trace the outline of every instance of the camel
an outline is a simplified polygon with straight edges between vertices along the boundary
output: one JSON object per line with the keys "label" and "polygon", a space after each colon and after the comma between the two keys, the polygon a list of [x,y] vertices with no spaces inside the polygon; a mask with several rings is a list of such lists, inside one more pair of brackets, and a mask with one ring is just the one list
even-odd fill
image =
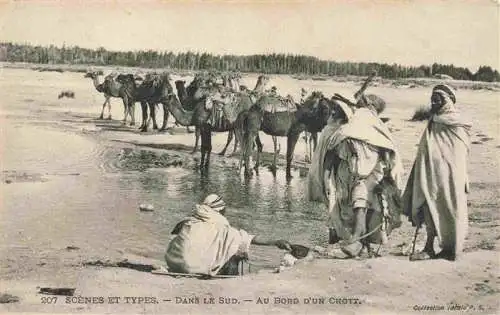
{"label": "camel", "polygon": [[[240,112],[249,108],[253,105],[255,98],[263,91],[265,86],[269,80],[269,77],[262,75],[259,76],[256,84],[254,90],[248,93],[222,89],[220,87],[204,88],[205,90],[201,93],[197,93],[197,91],[192,91],[193,95],[188,95],[187,90],[184,86],[186,81],[177,80],[175,83],[180,102],[186,110],[193,110],[195,105],[202,98],[198,98],[203,94],[205,98],[208,95],[222,95],[217,102],[222,103],[222,112],[229,125],[233,126]],[[228,138],[225,146],[219,155],[225,155],[226,151],[234,136],[232,128],[226,131],[229,131]],[[195,144],[192,153],[196,152],[201,131],[196,125],[195,127]],[[233,154],[237,149],[238,139],[237,137],[234,145]]]}
{"label": "camel", "polygon": [[235,92],[239,92],[240,90],[240,83],[241,75],[238,73],[228,73],[230,74],[226,74],[222,75],[223,85],[224,86],[229,89]]}
{"label": "camel", "polygon": [[[173,89],[169,82],[170,78],[169,73],[155,74],[148,74],[141,84],[138,85],[133,75],[119,75],[116,80],[124,85],[124,90],[128,92],[128,107],[133,109],[135,105],[135,102],[140,102],[142,111],[142,123],[139,129],[146,132],[149,124],[148,111],[148,107],[150,112],[150,117],[153,122],[153,130],[159,130],[156,121],[156,106],[160,103],[165,94],[163,93],[173,93]],[[169,113],[165,106],[163,106],[164,114],[163,122],[160,130],[165,130],[168,121]]]}
{"label": "camel", "polygon": [[289,177],[291,160],[295,146],[301,132],[305,130],[312,132],[318,132],[322,130],[333,110],[335,102],[326,98],[319,92],[314,92],[301,107],[290,98],[284,99],[278,96],[268,95],[262,96],[253,107],[239,116],[237,124],[238,132],[242,137],[242,144],[243,152],[240,162],[240,167],[243,163],[245,170],[245,176],[251,176],[252,173],[249,167],[249,159],[252,153],[254,142],[257,146],[257,154],[256,163],[254,168],[257,174],[262,150],[261,142],[258,134],[261,130],[267,134],[273,136],[274,152],[273,164],[271,170],[274,176],[276,175],[276,167],[278,150],[276,137],[287,137],[287,175]]}
{"label": "camel", "polygon": [[[229,93],[223,93],[218,101],[223,104],[222,109],[224,116],[233,127],[234,127],[239,114],[251,108],[251,107],[255,102],[264,92],[265,87],[269,81],[269,77],[265,75],[260,75],[253,90],[248,92],[240,92],[239,75],[236,74],[229,77],[229,82],[235,81],[237,83],[231,83],[231,89]],[[229,131],[228,138],[226,145],[219,155],[225,155],[226,150],[234,134],[235,140],[233,154],[237,151],[237,146],[242,140],[241,134],[237,134],[234,129]]]}
{"label": "camel", "polygon": [[[227,103],[222,97],[220,92],[203,98],[198,100],[194,100],[193,110],[189,111],[184,109],[180,101],[173,91],[169,87],[168,80],[161,79],[159,84],[160,88],[163,92],[160,101],[166,108],[182,126],[190,126],[194,125],[199,131],[201,139],[201,155],[200,168],[202,171],[208,169],[210,161],[210,156],[212,147],[211,140],[211,132],[224,132],[231,131],[234,127],[234,123],[231,123],[223,114],[224,107],[235,106],[233,102]],[[244,93],[240,93],[237,97],[239,106],[244,106],[241,104],[250,104],[245,106],[250,107],[252,103],[250,97]],[[224,103],[222,111],[213,103]]]}
{"label": "camel", "polygon": [[99,93],[104,93],[105,100],[102,106],[102,110],[99,119],[103,119],[105,107],[108,105],[108,120],[112,119],[111,118],[111,108],[110,99],[111,97],[122,98],[124,105],[124,117],[123,122],[126,122],[127,115],[128,113],[126,105],[121,93],[122,84],[116,81],[116,74],[110,74],[104,78],[104,82],[102,83],[99,82],[99,75],[102,75],[102,72],[93,71],[95,72],[89,72],[85,74],[84,78],[91,78],[93,82],[94,86]]}
{"label": "camel", "polygon": [[199,131],[201,138],[201,155],[200,168],[202,171],[208,169],[212,147],[211,142],[211,131],[224,132],[232,130],[233,126],[228,123],[226,119],[220,119],[216,120],[214,125],[211,121],[212,111],[209,107],[211,102],[211,97],[207,97],[201,100],[197,100],[193,110],[189,111],[185,110],[177,97],[173,92],[162,99],[162,103],[166,106],[177,122],[183,126],[195,126]]}
{"label": "camel", "polygon": [[[306,162],[310,162],[312,157],[312,154],[316,148],[317,144],[317,133],[310,133],[306,131],[305,132],[303,139],[305,140],[306,148],[306,153],[305,160]],[[301,94],[300,104],[303,104],[307,98],[307,94],[308,94],[307,90],[301,87],[301,91],[300,96]]]}

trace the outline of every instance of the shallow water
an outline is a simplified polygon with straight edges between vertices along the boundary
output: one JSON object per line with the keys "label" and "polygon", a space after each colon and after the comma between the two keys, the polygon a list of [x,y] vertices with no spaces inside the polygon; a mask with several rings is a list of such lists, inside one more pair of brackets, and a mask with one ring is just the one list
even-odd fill
{"label": "shallow water", "polygon": [[[43,246],[49,244],[53,248],[63,248],[69,245],[88,247],[98,252],[114,249],[158,259],[162,258],[172,228],[181,219],[189,214],[194,204],[207,194],[215,192],[222,195],[229,206],[227,213],[229,221],[235,226],[246,230],[252,234],[259,234],[274,238],[283,238],[306,245],[322,242],[322,209],[303,200],[304,179],[294,181],[291,187],[274,179],[269,172],[262,171],[260,176],[247,181],[239,177],[236,169],[219,164],[219,160],[214,160],[209,173],[202,175],[194,169],[194,161],[176,167],[134,168],[129,160],[133,158],[159,160],[154,152],[119,148],[94,141],[89,138],[54,130],[49,130],[39,127],[4,125],[4,133],[9,136],[15,134],[16,141],[7,142],[8,151],[4,152],[3,171],[24,173],[40,173],[45,183],[3,183],[3,216],[0,225],[2,231],[4,250],[16,246]],[[253,260],[270,267],[278,263],[279,251],[273,248],[257,248],[252,256]],[[138,210],[140,203],[148,203],[154,206],[155,212],[142,213]],[[27,194],[15,192],[13,185],[27,185]],[[31,228],[23,231],[23,237],[19,238],[19,225],[27,226],[27,219]],[[180,154],[172,152],[164,160],[179,158]],[[46,185],[33,190],[32,185]]]}
{"label": "shallow water", "polygon": [[[201,175],[197,170],[195,158],[183,152],[148,150],[108,142],[80,131],[92,129],[92,124],[73,123],[80,121],[78,113],[88,113],[87,102],[98,103],[79,90],[72,80],[84,80],[73,74],[66,74],[71,77],[58,86],[53,83],[57,74],[38,73],[29,71],[4,69],[1,83],[4,100],[1,110],[3,149],[1,162],[3,178],[9,178],[11,183],[1,183],[2,208],[0,256],[17,260],[21,257],[37,259],[47,252],[60,250],[70,245],[84,249],[86,255],[104,256],[116,250],[162,260],[172,229],[176,223],[190,213],[195,203],[211,192],[221,194],[229,206],[227,213],[229,221],[236,227],[272,238],[283,238],[305,245],[322,243],[326,236],[323,227],[323,209],[321,205],[308,203],[303,199],[305,178],[298,178],[289,185],[285,184],[284,175],[280,170],[277,180],[263,168],[259,176],[246,181],[238,175],[237,169],[223,158],[213,157],[209,173]],[[259,268],[277,266],[282,252],[274,248],[256,247],[252,250],[251,259]],[[56,99],[57,90],[68,88],[76,89],[77,102]],[[139,212],[139,204],[147,203],[154,206],[154,212]],[[182,165],[162,167],[164,161],[180,160]],[[120,108],[115,106],[113,114],[120,117]],[[15,82],[23,84],[23,89],[15,88]]]}

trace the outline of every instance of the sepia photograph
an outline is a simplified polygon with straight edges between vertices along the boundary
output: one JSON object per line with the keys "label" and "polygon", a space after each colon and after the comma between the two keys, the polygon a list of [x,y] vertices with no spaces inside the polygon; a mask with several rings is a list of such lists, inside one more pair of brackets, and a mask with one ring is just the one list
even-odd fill
{"label": "sepia photograph", "polygon": [[0,314],[499,314],[500,303],[500,0],[106,0],[72,1],[52,0],[0,0]]}

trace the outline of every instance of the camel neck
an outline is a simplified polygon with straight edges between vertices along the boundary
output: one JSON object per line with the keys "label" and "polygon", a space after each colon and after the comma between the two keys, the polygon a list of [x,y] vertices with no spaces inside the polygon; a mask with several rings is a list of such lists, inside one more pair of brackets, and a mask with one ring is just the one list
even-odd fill
{"label": "camel neck", "polygon": [[98,76],[96,76],[92,78],[93,83],[95,88],[97,89],[100,84],[99,81]]}
{"label": "camel neck", "polygon": [[179,85],[181,86],[177,86],[177,92],[180,102],[184,105],[186,105],[186,102],[188,97],[186,89],[184,85]]}
{"label": "camel neck", "polygon": [[190,126],[192,125],[193,115],[193,111],[187,111],[183,109],[181,104],[179,100],[174,96],[172,95],[166,100],[166,104],[169,110],[174,117],[177,121],[177,122],[183,126]]}
{"label": "camel neck", "polygon": [[259,80],[256,84],[256,85],[253,90],[255,92],[259,93],[263,93],[264,91],[265,86],[264,85],[262,82],[262,81]]}

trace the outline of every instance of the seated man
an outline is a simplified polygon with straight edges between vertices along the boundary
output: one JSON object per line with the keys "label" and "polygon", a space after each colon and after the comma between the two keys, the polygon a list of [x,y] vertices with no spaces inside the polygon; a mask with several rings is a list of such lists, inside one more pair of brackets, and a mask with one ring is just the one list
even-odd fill
{"label": "seated man", "polygon": [[172,233],[177,235],[169,243],[165,257],[170,272],[213,275],[238,275],[238,263],[248,257],[250,244],[276,246],[281,249],[291,250],[290,244],[283,240],[268,240],[260,236],[250,235],[245,231],[231,227],[225,216],[225,203],[220,196],[210,193],[201,204],[196,205],[192,215],[177,224]]}

